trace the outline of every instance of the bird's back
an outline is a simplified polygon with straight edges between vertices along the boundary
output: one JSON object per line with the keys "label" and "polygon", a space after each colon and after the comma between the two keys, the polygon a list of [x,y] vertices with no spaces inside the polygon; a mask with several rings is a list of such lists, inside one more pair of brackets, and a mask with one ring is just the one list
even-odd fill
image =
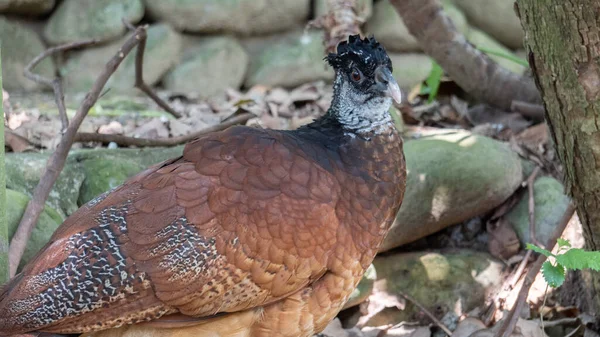
{"label": "bird's back", "polygon": [[[373,222],[389,222],[402,197],[401,175],[385,172],[395,164],[395,173],[403,171],[403,159],[384,155],[388,147],[358,149],[345,143],[326,143],[323,139],[333,139],[323,129],[288,132],[237,127],[202,138],[186,146],[183,156],[160,164],[137,175],[118,188],[89,202],[67,219],[33,261],[4,288],[0,305],[0,331],[5,334],[39,330],[64,333],[92,331],[156,319],[165,315],[179,312],[191,317],[209,317],[218,313],[245,312],[245,320],[258,310],[261,317],[293,296],[322,296],[323,308],[312,308],[307,329],[316,331],[322,319],[317,313],[337,313],[375,253],[387,226],[376,228],[361,227]],[[379,157],[380,163],[357,166],[362,160],[372,160]],[[366,253],[356,245],[371,246]],[[309,307],[301,307],[297,314],[306,311]]]}

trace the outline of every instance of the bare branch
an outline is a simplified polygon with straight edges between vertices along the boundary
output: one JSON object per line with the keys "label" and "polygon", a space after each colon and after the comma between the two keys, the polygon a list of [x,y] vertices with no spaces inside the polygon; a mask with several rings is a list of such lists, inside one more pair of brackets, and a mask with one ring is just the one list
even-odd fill
{"label": "bare branch", "polygon": [[399,292],[399,294],[409,301],[411,302],[415,305],[422,311],[440,328],[449,336],[452,336],[452,331],[447,327],[439,320],[428,310],[420,303],[415,299],[411,296],[405,293],[401,292]]}
{"label": "bare branch", "polygon": [[143,79],[143,67],[144,53],[146,44],[147,36],[145,30],[144,33],[140,38],[140,42],[137,48],[135,64],[135,87],[139,89],[147,95],[154,101],[163,109],[175,117],[178,118],[182,117],[180,113],[175,110],[168,104],[163,100],[147,85]]}
{"label": "bare branch", "polygon": [[541,103],[541,98],[533,79],[515,74],[500,66],[486,55],[478,50],[471,44],[456,29],[450,18],[443,11],[437,0],[389,0],[402,18],[410,33],[415,36],[426,53],[436,60],[458,85],[476,98],[505,110],[509,109],[513,100],[517,100],[532,103]]}
{"label": "bare branch", "polygon": [[179,145],[197,138],[205,134],[222,130],[234,125],[243,123],[255,116],[251,113],[244,113],[233,117],[217,125],[189,134],[177,137],[158,139],[151,139],[130,137],[121,135],[92,133],[76,133],[75,142],[100,142],[105,144],[113,142],[121,146],[154,147],[166,147]]}
{"label": "bare branch", "polygon": [[14,276],[27,243],[43,209],[47,198],[55,182],[63,168],[69,151],[73,143],[78,129],[91,108],[96,102],[106,83],[121,63],[125,57],[135,46],[139,44],[141,35],[145,34],[145,27],[139,27],[134,33],[108,62],[88,93],[62,137],[57,148],[48,160],[47,165],[38,184],[34,190],[32,199],[29,202],[17,230],[12,239],[9,250],[9,259],[10,275]]}
{"label": "bare branch", "polygon": [[324,41],[326,52],[335,52],[337,46],[339,42],[346,40],[349,35],[361,34],[360,26],[364,21],[357,16],[357,4],[356,0],[327,0],[328,13],[308,23],[307,28],[314,27],[324,29]]}
{"label": "bare branch", "polygon": [[[540,254],[526,275],[514,306],[508,314],[501,327],[495,335],[495,337],[507,337],[511,336],[519,317],[519,315],[526,301],[530,289],[538,273],[540,272],[542,265],[546,260],[546,256],[541,254]],[[573,204],[569,204],[559,223],[546,245],[546,247],[555,247],[557,240],[562,234],[575,212],[575,207]]]}
{"label": "bare branch", "polygon": [[530,240],[535,244],[543,248],[545,247],[538,241],[536,237],[535,210],[534,187],[535,180],[540,171],[540,167],[537,165],[527,180],[528,196],[529,223]]}
{"label": "bare branch", "polygon": [[34,58],[24,69],[24,76],[35,82],[51,87],[53,89],[55,97],[55,102],[57,106],[62,126],[61,133],[65,132],[68,126],[68,119],[64,102],[64,96],[61,79],[58,77],[51,79],[45,77],[38,74],[33,73],[33,68],[44,59],[58,52],[89,46],[98,43],[97,39],[83,41],[70,43],[47,49],[41,54]]}
{"label": "bare branch", "polygon": [[532,120],[537,123],[544,121],[545,115],[545,107],[541,104],[535,104],[519,101],[513,101],[511,104],[511,110],[520,114]]}

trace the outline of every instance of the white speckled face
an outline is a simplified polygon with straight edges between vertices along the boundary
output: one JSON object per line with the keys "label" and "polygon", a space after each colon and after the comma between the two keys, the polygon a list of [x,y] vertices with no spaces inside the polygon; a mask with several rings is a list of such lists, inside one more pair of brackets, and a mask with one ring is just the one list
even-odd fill
{"label": "white speckled face", "polygon": [[344,75],[338,72],[334,84],[334,89],[336,93],[334,101],[332,103],[332,108],[336,113],[338,120],[349,130],[359,134],[373,133],[377,134],[389,127],[390,123],[393,123],[389,111],[393,100],[389,97],[381,96],[372,97],[368,94],[359,90],[348,81],[343,79]]}
{"label": "white speckled face", "polygon": [[330,53],[327,58],[328,63],[335,69],[336,75],[334,83],[334,97],[330,112],[343,126],[349,135],[353,136],[357,135],[368,139],[370,134],[379,134],[393,127],[393,122],[388,112],[394,98],[399,104],[401,100],[401,93],[397,83],[392,74],[392,64],[384,48],[373,38],[361,38],[356,35],[349,37],[348,41],[341,42],[337,48],[337,53]]}

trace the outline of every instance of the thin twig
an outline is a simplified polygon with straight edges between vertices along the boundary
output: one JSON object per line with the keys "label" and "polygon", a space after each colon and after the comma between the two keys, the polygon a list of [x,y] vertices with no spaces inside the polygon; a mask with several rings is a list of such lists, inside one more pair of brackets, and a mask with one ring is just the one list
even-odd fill
{"label": "thin twig", "polygon": [[44,59],[58,52],[89,46],[98,43],[98,40],[93,39],[84,41],[69,43],[47,49],[41,54],[34,58],[24,69],[24,76],[33,81],[50,87],[53,89],[55,97],[55,102],[57,106],[62,126],[61,133],[65,132],[68,126],[68,119],[64,102],[64,96],[61,79],[58,77],[51,79],[45,77],[38,74],[33,73],[33,68],[39,64]]}
{"label": "thin twig", "polygon": [[100,142],[104,144],[113,142],[120,146],[157,147],[165,147],[174,146],[185,143],[208,133],[222,130],[234,125],[246,122],[253,117],[255,117],[255,115],[251,113],[243,113],[214,126],[209,127],[193,133],[177,137],[158,139],[137,138],[120,135],[92,133],[76,133],[75,142]]}
{"label": "thin twig", "polygon": [[57,148],[48,160],[47,165],[38,184],[35,189],[17,229],[11,241],[9,252],[9,261],[10,275],[14,276],[28,241],[34,228],[45,205],[45,202],[53,186],[65,164],[68,153],[73,143],[78,129],[91,108],[96,102],[106,83],[121,63],[125,57],[140,42],[140,35],[145,34],[145,28],[139,27],[134,33],[108,62],[88,93],[86,95],[84,100],[78,109],[74,117],[63,135]]}
{"label": "thin twig", "polygon": [[143,79],[143,67],[144,53],[146,44],[147,36],[145,30],[144,33],[140,38],[140,41],[137,48],[135,66],[135,87],[139,89],[152,99],[152,100],[164,110],[172,115],[177,118],[183,117],[182,115],[171,107],[170,105],[163,100],[147,85]]}
{"label": "thin twig", "polygon": [[439,320],[428,310],[411,296],[405,293],[401,292],[399,292],[399,294],[409,301],[413,303],[415,305],[422,311],[440,328],[449,336],[453,335],[452,334],[452,331],[447,327]]}
{"label": "thin twig", "polygon": [[[522,286],[520,290],[515,304],[504,321],[501,327],[495,335],[495,337],[509,337],[512,333],[519,317],[519,315],[527,298],[530,289],[546,258],[546,256],[540,254],[526,275]],[[569,204],[558,225],[555,229],[548,241],[546,247],[554,247],[557,240],[562,234],[575,212],[575,207],[573,204]]]}
{"label": "thin twig", "polygon": [[523,259],[520,263],[509,283],[509,286],[511,290],[513,289],[521,277],[522,274],[524,270],[530,259],[533,252],[532,250],[527,250]]}
{"label": "thin twig", "polygon": [[537,165],[527,180],[528,194],[529,219],[529,223],[530,241],[540,247],[544,248],[543,244],[542,244],[537,240],[536,235],[535,210],[534,189],[534,185],[536,178],[540,171],[540,167]]}

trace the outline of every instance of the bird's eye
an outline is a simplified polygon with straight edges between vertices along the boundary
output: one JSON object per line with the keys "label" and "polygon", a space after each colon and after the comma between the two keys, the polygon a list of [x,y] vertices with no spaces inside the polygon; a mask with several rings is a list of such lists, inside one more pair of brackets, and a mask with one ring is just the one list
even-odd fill
{"label": "bird's eye", "polygon": [[352,80],[356,82],[360,81],[362,77],[361,73],[357,68],[353,68],[351,75]]}

